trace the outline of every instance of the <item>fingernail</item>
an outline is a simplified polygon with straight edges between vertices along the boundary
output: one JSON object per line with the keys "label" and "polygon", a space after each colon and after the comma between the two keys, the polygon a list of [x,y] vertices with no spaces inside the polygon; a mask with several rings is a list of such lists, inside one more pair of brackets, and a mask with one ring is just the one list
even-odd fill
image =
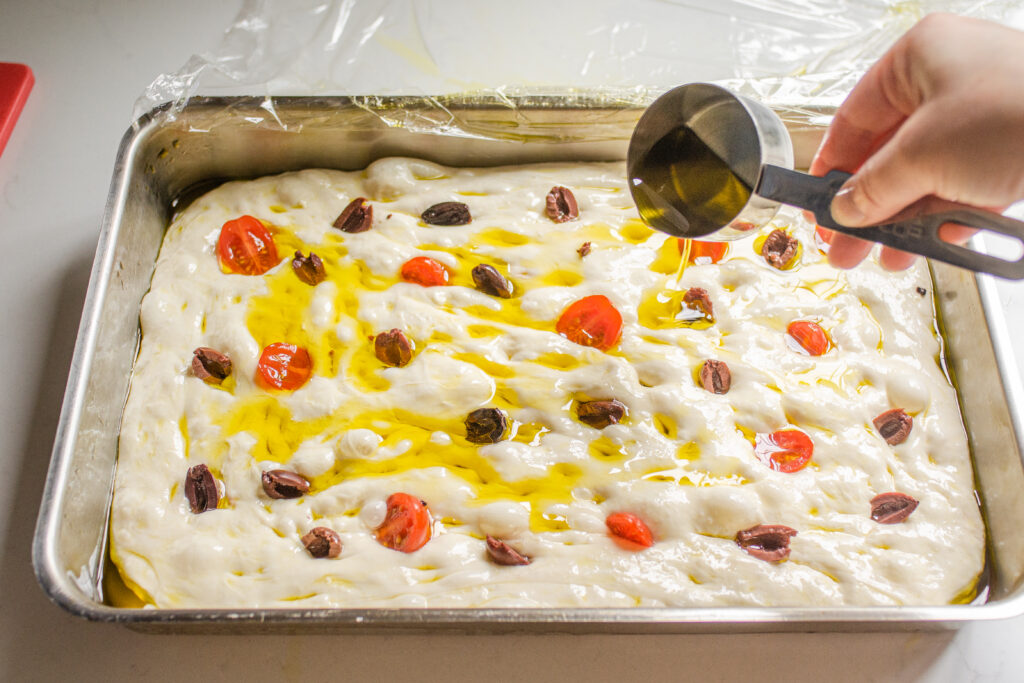
{"label": "fingernail", "polygon": [[839,189],[831,203],[830,210],[833,219],[839,224],[853,227],[865,225],[865,216],[853,200],[854,186],[850,180]]}

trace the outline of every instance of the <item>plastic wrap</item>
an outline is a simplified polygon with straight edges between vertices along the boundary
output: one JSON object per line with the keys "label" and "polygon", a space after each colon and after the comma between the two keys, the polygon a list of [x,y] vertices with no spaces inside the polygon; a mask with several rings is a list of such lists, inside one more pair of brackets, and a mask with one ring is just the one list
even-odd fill
{"label": "plastic wrap", "polygon": [[[862,73],[905,31],[928,12],[946,11],[1010,23],[1022,13],[1012,0],[595,0],[492,2],[465,0],[246,0],[218,48],[190,59],[178,72],[159,76],[137,101],[135,118],[166,102],[160,116],[174,117],[193,96],[245,95],[263,97],[267,118],[252,123],[288,127],[275,116],[274,98],[286,95],[350,95],[389,126],[401,126],[421,132],[475,136],[487,133],[467,130],[446,110],[446,102],[460,97],[514,109],[513,97],[542,95],[585,96],[588,102],[642,106],[668,88],[691,81],[717,81],[769,104],[790,120],[823,123],[830,109],[839,104]],[[414,96],[415,106],[394,107],[380,97],[394,95]]]}

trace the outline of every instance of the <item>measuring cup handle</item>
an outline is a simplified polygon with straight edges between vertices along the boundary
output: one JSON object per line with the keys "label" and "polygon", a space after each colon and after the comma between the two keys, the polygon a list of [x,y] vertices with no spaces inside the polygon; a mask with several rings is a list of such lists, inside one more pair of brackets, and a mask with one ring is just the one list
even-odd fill
{"label": "measuring cup handle", "polygon": [[[986,211],[965,207],[940,213],[920,216],[912,219],[862,228],[854,228],[841,225],[832,219],[830,205],[836,193],[851,174],[839,171],[832,171],[821,178],[775,166],[765,165],[756,193],[765,198],[799,207],[814,212],[817,224],[828,229],[930,258],[978,272],[984,272],[1010,279],[1024,279],[1024,222]],[[1021,257],[1013,261],[981,253],[963,246],[944,241],[938,235],[938,228],[946,222],[981,230],[986,230],[1015,238],[1021,245]]]}

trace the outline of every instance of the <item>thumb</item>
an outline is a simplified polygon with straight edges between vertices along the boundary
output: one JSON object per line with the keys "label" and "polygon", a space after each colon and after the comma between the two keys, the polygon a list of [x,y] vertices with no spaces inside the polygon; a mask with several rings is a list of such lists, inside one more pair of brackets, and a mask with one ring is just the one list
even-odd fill
{"label": "thumb", "polygon": [[842,225],[858,227],[881,223],[933,191],[936,179],[934,165],[925,162],[925,155],[916,151],[928,149],[929,126],[923,124],[929,117],[916,115],[910,117],[886,143],[882,145],[840,189],[831,203],[832,218]]}

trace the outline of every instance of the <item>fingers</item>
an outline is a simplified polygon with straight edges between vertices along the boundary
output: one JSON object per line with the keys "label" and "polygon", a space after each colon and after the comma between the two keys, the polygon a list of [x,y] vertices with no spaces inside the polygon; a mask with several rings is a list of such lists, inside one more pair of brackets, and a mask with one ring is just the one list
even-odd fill
{"label": "fingers", "polygon": [[882,267],[890,271],[898,271],[907,269],[916,261],[917,256],[913,254],[888,247],[883,247],[879,257],[879,262]]}
{"label": "fingers", "polygon": [[[842,233],[834,235],[828,253],[828,262],[835,267],[845,269],[850,269],[859,265],[870,252],[875,244],[850,237]],[[911,266],[917,259],[917,255],[883,246],[879,258],[879,264],[887,270],[892,271],[904,270]]]}
{"label": "fingers", "polygon": [[938,236],[944,241],[956,244],[965,244],[970,237],[977,232],[977,230],[964,226],[952,223],[946,223],[939,227]]}
{"label": "fingers", "polygon": [[870,252],[875,243],[858,239],[842,233],[833,233],[828,253],[828,261],[832,266],[843,269],[851,269],[860,263]]}
{"label": "fingers", "polygon": [[[827,251],[829,263],[835,267],[847,269],[855,267],[869,254],[873,244],[841,233],[837,233],[818,226],[816,229],[823,240],[830,244]],[[908,220],[917,216],[964,208],[959,204],[933,197],[925,197],[893,216],[892,221]],[[879,264],[884,268],[891,271],[905,270],[917,260],[917,255],[883,246],[879,256]],[[954,223],[946,223],[938,228],[939,239],[956,244],[965,244],[978,230]],[[1001,213],[1007,207],[978,207],[996,213]]]}
{"label": "fingers", "polygon": [[[828,260],[831,265],[838,268],[849,269],[856,267],[867,257],[873,247],[873,243],[834,233],[831,246],[828,251]],[[883,246],[879,258],[879,264],[888,271],[899,271],[907,269],[919,258],[914,254]]]}

